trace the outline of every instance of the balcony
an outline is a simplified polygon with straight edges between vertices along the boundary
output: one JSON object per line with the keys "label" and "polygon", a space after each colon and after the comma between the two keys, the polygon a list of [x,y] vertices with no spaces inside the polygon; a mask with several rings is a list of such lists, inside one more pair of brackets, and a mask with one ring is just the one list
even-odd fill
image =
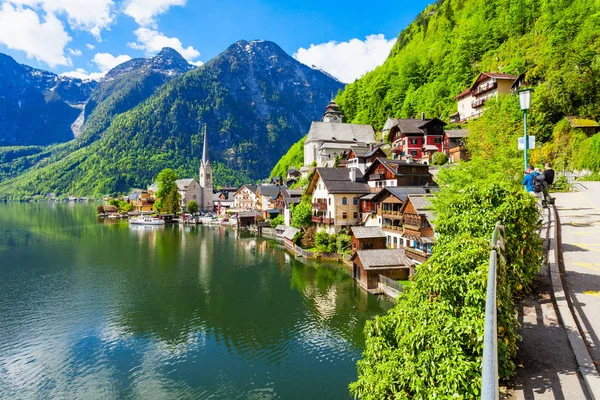
{"label": "balcony", "polygon": [[314,202],[316,203],[312,203],[312,207],[314,210],[321,211],[326,211],[327,209],[327,203],[323,202]]}
{"label": "balcony", "polygon": [[313,216],[312,218],[312,222],[316,223],[320,223],[328,225],[330,225],[334,224],[334,219],[320,216]]}
{"label": "balcony", "polygon": [[474,95],[476,96],[480,94],[488,91],[497,88],[498,85],[496,81],[492,81],[494,82],[490,82],[476,89]]}
{"label": "balcony", "polygon": [[426,261],[430,256],[431,255],[418,249],[407,247],[402,247],[405,249],[405,253],[407,257],[418,262],[422,263]]}
{"label": "balcony", "polygon": [[399,139],[395,141],[394,141],[392,145],[392,150],[390,150],[394,153],[400,153],[403,151],[404,147],[403,139]]}
{"label": "balcony", "polygon": [[376,173],[375,174],[371,174],[369,177],[369,180],[380,180],[385,179],[385,175],[384,174],[380,174]]}
{"label": "balcony", "polygon": [[383,230],[398,233],[402,233],[403,231],[403,227],[401,226],[387,225],[383,224],[382,227]]}
{"label": "balcony", "polygon": [[476,108],[481,107],[484,105],[487,100],[487,99],[484,98],[484,99],[475,100],[471,102],[471,104],[472,108]]}

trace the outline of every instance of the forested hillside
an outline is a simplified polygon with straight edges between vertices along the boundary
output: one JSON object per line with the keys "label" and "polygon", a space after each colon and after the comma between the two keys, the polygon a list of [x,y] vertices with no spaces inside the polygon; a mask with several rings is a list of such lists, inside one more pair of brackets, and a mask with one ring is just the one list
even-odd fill
{"label": "forested hillside", "polygon": [[349,122],[373,124],[376,130],[381,129],[388,117],[411,117],[424,112],[430,117],[446,118],[457,110],[453,98],[471,84],[480,72],[501,72],[517,75],[527,71],[526,80],[536,90],[531,110],[534,133],[544,139],[549,138],[554,124],[566,115],[584,115],[597,119],[600,115],[600,95],[598,89],[600,74],[600,2],[586,0],[446,0],[437,2],[426,9],[401,33],[388,59],[384,64],[348,86],[336,99],[343,109]]}
{"label": "forested hillside", "polygon": [[265,177],[287,149],[307,132],[311,122],[320,117],[333,92],[337,92],[343,85],[326,74],[303,65],[285,53],[275,43],[263,41],[239,41],[203,66],[187,73],[163,86],[150,98],[131,110],[112,118],[110,125],[97,141],[73,151],[67,156],[52,160],[0,185],[0,198],[21,199],[50,192],[60,195],[97,195],[127,191],[134,187],[144,187],[151,183],[161,169],[171,166],[180,176],[197,177],[203,140],[199,134],[199,122],[207,124],[211,159],[214,163],[214,177],[216,185],[247,183]]}

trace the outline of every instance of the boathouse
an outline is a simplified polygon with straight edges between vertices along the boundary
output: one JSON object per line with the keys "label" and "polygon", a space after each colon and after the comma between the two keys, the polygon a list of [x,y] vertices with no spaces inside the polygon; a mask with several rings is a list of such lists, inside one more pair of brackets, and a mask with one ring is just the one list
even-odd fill
{"label": "boathouse", "polygon": [[357,250],[351,258],[353,265],[353,276],[362,287],[368,289],[374,289],[378,288],[379,274],[395,280],[407,280],[412,275],[414,267],[414,262],[406,256],[404,249],[379,249],[377,250]]}

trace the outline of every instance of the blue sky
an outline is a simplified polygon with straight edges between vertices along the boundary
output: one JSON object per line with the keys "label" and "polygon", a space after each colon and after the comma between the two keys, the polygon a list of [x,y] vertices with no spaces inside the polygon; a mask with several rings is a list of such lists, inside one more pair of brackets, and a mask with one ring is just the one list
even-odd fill
{"label": "blue sky", "polygon": [[0,0],[0,51],[9,54],[19,62],[60,73],[66,73],[75,76],[98,78],[110,68],[130,57],[145,57],[156,53],[164,44],[174,47],[189,61],[198,65],[209,60],[239,39],[262,39],[275,41],[288,53],[303,62],[324,69],[345,82],[351,81],[384,61],[398,34],[429,2],[421,0],[409,2],[375,0],[330,2],[309,0],[299,1],[233,0]]}

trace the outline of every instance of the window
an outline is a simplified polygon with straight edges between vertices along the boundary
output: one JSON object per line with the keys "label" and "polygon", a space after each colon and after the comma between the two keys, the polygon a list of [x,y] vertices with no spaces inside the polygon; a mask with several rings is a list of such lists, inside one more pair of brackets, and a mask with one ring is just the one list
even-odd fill
{"label": "window", "polygon": [[354,212],[353,214],[353,218],[356,219],[358,218],[358,212]]}
{"label": "window", "polygon": [[435,138],[434,139],[434,143],[439,144],[442,142],[442,139],[438,137],[437,137]]}
{"label": "window", "polygon": [[353,198],[353,205],[357,205],[358,203],[358,198],[354,197],[356,198]]}
{"label": "window", "polygon": [[328,198],[328,205],[331,205],[331,198]]}
{"label": "window", "polygon": [[395,236],[393,239],[393,244],[395,248],[397,245],[397,239]]}
{"label": "window", "polygon": [[347,213],[345,212],[343,213],[342,214],[342,219],[345,219],[343,220],[347,219]]}
{"label": "window", "polygon": [[344,197],[342,199],[342,205],[347,205],[347,199],[348,198]]}
{"label": "window", "polygon": [[418,143],[418,139],[410,139],[410,144],[413,145],[417,145]]}
{"label": "window", "polygon": [[411,156],[416,156],[418,155],[418,151],[416,150],[411,150],[410,152]]}
{"label": "window", "polygon": [[388,235],[387,237],[388,241],[388,245],[389,243],[391,246],[392,241],[391,236]]}

